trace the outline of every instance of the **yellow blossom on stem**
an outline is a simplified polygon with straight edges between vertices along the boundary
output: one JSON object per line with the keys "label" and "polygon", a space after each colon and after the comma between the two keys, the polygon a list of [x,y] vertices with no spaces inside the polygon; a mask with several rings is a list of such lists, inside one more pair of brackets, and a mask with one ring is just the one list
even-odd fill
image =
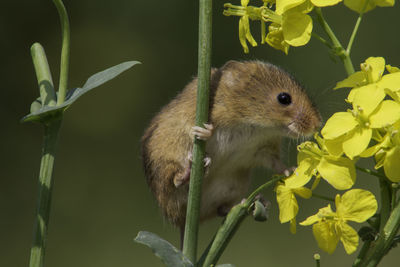
{"label": "yellow blossom on stem", "polygon": [[370,157],[375,155],[376,164],[374,169],[378,169],[384,166],[384,172],[387,178],[393,182],[400,182],[400,166],[399,162],[400,156],[400,121],[398,121],[388,130],[384,137],[378,136],[377,141],[379,143],[369,148],[360,155],[362,157]]}
{"label": "yellow blossom on stem", "polygon": [[337,4],[343,0],[311,0],[312,4],[316,6],[321,7],[332,6]]}
{"label": "yellow blossom on stem", "polygon": [[292,187],[290,180],[284,183],[280,182],[277,185],[275,190],[280,213],[279,214],[279,218],[281,223],[290,222],[290,231],[295,234],[296,230],[296,224],[295,218],[298,212],[299,207],[296,199],[296,195],[297,195],[303,198],[311,198],[312,194],[311,190],[302,186],[298,187]]}
{"label": "yellow blossom on stem", "polygon": [[335,188],[339,190],[344,190],[352,187],[356,178],[356,173],[353,161],[347,158],[338,156],[334,156],[329,153],[324,140],[317,135],[315,135],[315,139],[317,140],[318,144],[308,141],[301,144],[297,147],[299,152],[297,158],[298,166],[292,175],[288,179],[291,183],[293,187],[299,187],[309,182],[312,177],[322,178],[325,180]]}
{"label": "yellow blossom on stem", "polygon": [[313,7],[308,0],[276,0],[276,10],[273,11],[265,7],[262,11],[263,20],[266,22],[271,22],[269,28],[269,32],[265,40],[269,45],[277,49],[281,50],[287,54],[289,46],[301,46],[307,44],[310,39],[313,26],[311,17],[306,14],[311,11]]}
{"label": "yellow blossom on stem", "polygon": [[225,9],[223,13],[226,16],[240,16],[239,25],[239,40],[243,48],[245,53],[249,53],[249,49],[247,45],[247,40],[253,47],[258,45],[254,39],[250,31],[249,19],[256,20],[261,20],[261,9],[253,6],[248,6],[249,0],[241,0],[241,6],[236,6],[229,3],[224,4]]}
{"label": "yellow blossom on stem", "polygon": [[395,101],[400,92],[400,72],[398,72],[398,68],[386,65],[386,69],[391,73],[383,76],[383,73],[385,69],[385,60],[381,57],[371,57],[361,64],[361,71],[356,72],[343,81],[337,83],[337,85],[334,89],[345,87],[353,87],[348,96],[347,101],[350,102],[362,102],[371,109],[374,109],[385,98],[386,94],[390,95]]}
{"label": "yellow blossom on stem", "polygon": [[[382,101],[379,105],[375,107],[375,103],[370,104],[372,96],[365,94],[363,97],[357,98],[353,101],[353,110],[349,110],[346,112],[337,112],[330,117],[321,131],[321,133],[324,139],[335,144],[335,153],[343,152],[351,159],[359,155],[367,149],[373,134],[373,130],[389,126],[393,124],[400,119],[400,104],[396,103],[395,101],[389,100]],[[327,146],[328,151],[333,146]]]}
{"label": "yellow blossom on stem", "polygon": [[360,189],[353,189],[348,191],[341,196],[338,194],[335,199],[336,211],[335,213],[331,208],[329,204],[326,208],[321,208],[317,214],[309,217],[304,221],[299,224],[304,226],[313,225],[313,234],[320,248],[330,254],[334,252],[340,240],[343,244],[345,249],[348,254],[354,253],[358,246],[359,238],[357,232],[346,222],[351,221],[361,223],[365,221],[375,214],[377,207],[377,202],[375,196],[368,191]]}
{"label": "yellow blossom on stem", "polygon": [[[394,6],[395,0],[344,0],[344,4],[350,9],[354,11],[359,13],[363,12],[364,13],[369,11],[373,9],[378,6],[381,7],[389,7]],[[368,3],[365,2],[369,1],[368,2]]]}

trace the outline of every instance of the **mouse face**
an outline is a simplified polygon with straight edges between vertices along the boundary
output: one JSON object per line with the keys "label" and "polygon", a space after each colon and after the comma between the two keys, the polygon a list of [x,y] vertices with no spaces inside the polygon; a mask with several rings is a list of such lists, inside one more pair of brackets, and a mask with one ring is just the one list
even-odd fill
{"label": "mouse face", "polygon": [[285,71],[271,64],[257,61],[231,63],[227,68],[225,78],[230,91],[229,102],[229,104],[233,110],[231,112],[237,115],[233,116],[242,122],[279,131],[280,134],[295,138],[312,135],[321,125],[321,119],[320,114],[299,83]]}

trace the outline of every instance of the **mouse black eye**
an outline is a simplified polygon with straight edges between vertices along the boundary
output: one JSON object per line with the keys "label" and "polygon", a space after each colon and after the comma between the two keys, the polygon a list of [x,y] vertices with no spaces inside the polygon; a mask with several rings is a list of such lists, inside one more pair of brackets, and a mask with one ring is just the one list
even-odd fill
{"label": "mouse black eye", "polygon": [[286,106],[291,104],[292,102],[290,94],[286,93],[287,92],[283,92],[278,94],[277,99],[279,103]]}

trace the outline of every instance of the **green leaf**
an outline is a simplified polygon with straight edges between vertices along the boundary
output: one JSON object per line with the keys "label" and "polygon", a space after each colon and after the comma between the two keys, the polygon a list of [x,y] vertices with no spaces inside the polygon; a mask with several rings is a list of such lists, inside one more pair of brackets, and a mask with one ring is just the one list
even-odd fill
{"label": "green leaf", "polygon": [[231,264],[222,264],[220,265],[215,266],[217,267],[235,267],[235,265]]}
{"label": "green leaf", "polygon": [[190,267],[194,266],[183,254],[181,251],[176,248],[171,244],[165,240],[154,234],[150,232],[140,231],[137,236],[134,240],[135,242],[143,244],[151,248],[156,256],[160,258],[164,264],[168,267]]}
{"label": "green leaf", "polygon": [[66,100],[63,104],[56,106],[45,106],[35,110],[35,109],[29,114],[22,118],[21,122],[36,121],[46,121],[50,117],[58,115],[64,111],[74,102],[80,97],[87,92],[92,89],[99,86],[112,79],[137,64],[141,63],[137,61],[128,61],[112,67],[100,72],[93,75],[88,79],[82,88],[76,88],[69,90],[66,96]]}

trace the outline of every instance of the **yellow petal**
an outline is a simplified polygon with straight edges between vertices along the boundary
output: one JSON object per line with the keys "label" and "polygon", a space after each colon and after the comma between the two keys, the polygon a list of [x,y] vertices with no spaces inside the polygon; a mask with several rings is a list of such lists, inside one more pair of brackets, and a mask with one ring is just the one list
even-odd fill
{"label": "yellow petal", "polygon": [[337,224],[337,227],[340,227],[340,239],[344,246],[345,250],[347,254],[351,254],[356,251],[357,248],[359,243],[359,237],[356,231],[346,223],[342,222],[343,223]]}
{"label": "yellow petal", "polygon": [[244,16],[240,19],[243,21],[243,25],[245,32],[245,36],[248,41],[253,47],[257,46],[257,42],[256,42],[251,34],[250,29],[249,20],[248,16]]}
{"label": "yellow petal", "polygon": [[371,129],[372,128],[380,128],[391,125],[400,119],[400,104],[399,104],[394,101],[390,100],[387,100],[382,102],[370,116],[369,119]]}
{"label": "yellow petal", "polygon": [[389,7],[394,6],[395,0],[375,0],[376,5],[382,7]]}
{"label": "yellow petal", "polygon": [[325,147],[329,154],[330,154],[337,157],[341,156],[343,153],[343,146],[342,146],[344,139],[345,141],[345,136],[330,140],[325,140]]}
{"label": "yellow petal", "polygon": [[366,84],[367,82],[366,76],[365,76],[364,72],[360,71],[359,71],[352,74],[347,78],[344,80],[337,83],[335,89],[347,87],[351,88],[355,87],[359,87]]}
{"label": "yellow petal", "polygon": [[268,28],[269,31],[265,40],[270,46],[274,48],[282,51],[286,54],[288,54],[289,47],[290,47],[288,43],[285,42],[281,25],[274,23],[272,23]]}
{"label": "yellow petal", "polygon": [[352,187],[355,181],[356,177],[356,173],[354,163],[352,160],[345,158],[337,158],[330,156],[323,156],[317,168],[322,178],[324,179],[336,189],[339,190],[343,190],[348,189]]}
{"label": "yellow petal", "polygon": [[359,155],[365,150],[367,149],[368,145],[370,142],[372,134],[372,129],[361,127],[357,127],[350,133],[348,135],[343,143],[343,149],[345,154],[351,159]]}
{"label": "yellow petal", "polygon": [[307,44],[311,38],[311,34],[313,26],[311,17],[305,14],[297,12],[288,12],[283,15],[282,26],[284,39],[289,45],[294,46],[301,46]]}
{"label": "yellow petal", "polygon": [[386,70],[390,73],[400,72],[400,68],[389,65],[386,65]]}
{"label": "yellow petal", "polygon": [[385,89],[389,89],[392,91],[399,91],[400,89],[400,72],[393,72],[395,73],[388,74],[383,76],[381,80],[377,83],[379,87]]}
{"label": "yellow petal", "polygon": [[400,146],[395,146],[386,153],[386,155],[383,166],[384,166],[385,175],[393,182],[400,182]]}
{"label": "yellow petal", "polygon": [[354,108],[361,107],[363,112],[364,116],[369,116],[376,108],[382,101],[385,97],[385,92],[375,84],[368,84],[368,85],[358,88],[357,89],[356,93],[355,93],[352,101]]}
{"label": "yellow petal", "polygon": [[303,187],[299,187],[301,188],[296,188],[292,189],[295,194],[298,195],[303,198],[308,199],[312,196],[312,191],[310,189]]}
{"label": "yellow petal", "polygon": [[380,150],[375,154],[375,158],[376,164],[374,167],[375,169],[379,169],[379,168],[383,167],[386,156],[386,152],[382,150]]}
{"label": "yellow petal", "polygon": [[315,188],[319,185],[321,178],[321,176],[319,175],[317,176],[316,176],[311,188],[312,191],[316,189]]}
{"label": "yellow petal", "polygon": [[241,5],[245,7],[248,5],[249,1],[250,0],[241,0]]}
{"label": "yellow petal", "polygon": [[306,0],[279,0],[277,1],[276,2],[276,8],[275,12],[279,15],[281,15],[286,11],[303,3]]}
{"label": "yellow petal", "polygon": [[[366,0],[344,0],[344,4],[350,9],[354,11],[359,13],[362,11]],[[376,4],[372,1],[370,0],[364,12],[367,12],[375,8],[376,6]]]}
{"label": "yellow petal", "polygon": [[294,194],[291,189],[281,184],[277,186],[276,191],[276,195],[280,213],[279,214],[279,218],[281,223],[284,223],[289,221],[295,217],[297,215],[298,211],[298,204]]}
{"label": "yellow petal", "polygon": [[[243,17],[240,18],[239,23],[239,40],[243,48],[244,52],[245,53],[249,53],[249,49],[247,45],[246,38],[246,32],[245,25],[244,23],[246,19],[244,15]],[[248,22],[248,17],[247,20]]]}
{"label": "yellow petal", "polygon": [[[367,63],[371,68],[372,81],[375,82],[379,81],[382,76],[385,69],[385,61],[383,57],[370,57],[365,61],[366,65]],[[372,1],[370,0],[370,2],[374,2]]]}
{"label": "yellow petal", "polygon": [[356,120],[350,112],[337,112],[330,117],[321,131],[323,138],[330,140],[339,137],[348,132],[349,132],[355,128],[358,124],[357,120]]}
{"label": "yellow petal", "polygon": [[323,7],[335,5],[342,1],[343,0],[311,0],[312,4],[319,7]]}
{"label": "yellow petal", "polygon": [[321,221],[313,225],[313,233],[319,247],[323,250],[331,254],[334,252],[337,246],[339,239],[339,238],[334,229],[334,223],[331,221],[324,221],[326,222]]}
{"label": "yellow petal", "polygon": [[360,189],[352,189],[341,195],[343,196],[336,201],[336,210],[337,216],[341,219],[354,221],[360,223],[365,221],[375,214],[377,207],[377,202],[375,196],[370,192],[366,190]]}
{"label": "yellow petal", "polygon": [[286,179],[285,180],[285,185],[289,188],[296,188],[301,187],[308,183],[310,180],[312,176],[312,171],[315,167],[317,165],[311,161],[313,160],[307,159],[302,161],[301,161],[299,165],[293,173],[293,174]]}
{"label": "yellow petal", "polygon": [[325,216],[334,216],[335,214],[332,210],[330,205],[326,206],[326,207],[319,209],[318,213],[314,215],[308,217],[307,219],[300,223],[300,225],[304,226],[311,225],[322,220],[320,219],[323,218]]}

